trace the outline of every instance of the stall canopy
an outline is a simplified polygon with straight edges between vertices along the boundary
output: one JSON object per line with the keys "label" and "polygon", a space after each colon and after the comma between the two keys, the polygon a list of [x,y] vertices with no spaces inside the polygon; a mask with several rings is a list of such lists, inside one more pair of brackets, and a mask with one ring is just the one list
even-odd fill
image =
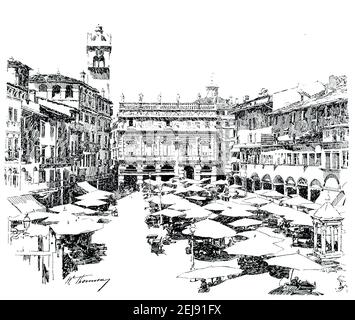
{"label": "stall canopy", "polygon": [[188,192],[187,188],[186,188],[182,186],[178,186],[175,190],[175,194],[185,193]]}
{"label": "stall canopy", "polygon": [[262,221],[253,219],[246,218],[242,218],[244,219],[237,220],[229,224],[230,225],[234,227],[247,227],[251,226],[260,225],[262,224]]}
{"label": "stall canopy", "polygon": [[255,194],[261,195],[261,196],[270,198],[277,199],[287,198],[287,196],[283,194],[278,192],[275,190],[259,190],[255,191]]}
{"label": "stall canopy", "polygon": [[86,199],[79,201],[75,203],[76,205],[86,207],[99,207],[104,205],[108,205],[106,204],[108,203],[101,200],[97,199]]}
{"label": "stall canopy", "polygon": [[187,193],[188,192],[202,192],[207,190],[197,185],[192,185],[186,188]]}
{"label": "stall canopy", "polygon": [[291,254],[281,255],[265,260],[269,265],[281,266],[287,268],[289,268],[295,270],[321,270],[322,266],[309,258],[305,256],[298,253],[293,253]]}
{"label": "stall canopy", "polygon": [[249,240],[238,242],[225,250],[230,254],[243,255],[257,256],[270,255],[274,255],[283,250],[284,249],[275,243],[282,241],[282,238],[272,237],[264,233],[257,231],[251,231],[240,233],[240,235],[247,236]]}
{"label": "stall canopy", "polygon": [[81,207],[73,204],[67,204],[63,205],[59,205],[49,209],[49,211],[60,213],[64,213],[81,214],[79,213],[88,214],[94,214],[95,212],[95,211],[90,209],[84,208]]}
{"label": "stall canopy", "polygon": [[212,184],[219,185],[225,185],[229,183],[225,180],[218,180]]}
{"label": "stall canopy", "polygon": [[289,206],[300,206],[304,204],[309,204],[313,205],[314,204],[313,202],[306,199],[298,195],[295,196],[281,201],[283,205],[284,204],[285,204]]}
{"label": "stall canopy", "polygon": [[151,198],[147,200],[154,203],[156,204],[169,205],[175,204],[183,199],[173,194],[163,194],[165,195],[158,196],[154,196]]}
{"label": "stall canopy", "polygon": [[81,234],[94,232],[103,228],[102,224],[97,223],[90,219],[79,219],[78,221],[69,222],[69,223],[65,222],[59,223],[51,226],[52,230],[58,235],[77,235]]}
{"label": "stall canopy", "polygon": [[185,212],[186,214],[186,218],[190,219],[194,219],[205,218],[211,215],[211,212],[196,205],[196,206]]}
{"label": "stall canopy", "polygon": [[8,201],[20,211],[20,212],[25,214],[30,212],[39,211],[45,212],[46,211],[46,207],[40,203],[31,195],[20,195],[22,196],[18,196],[8,197]]}
{"label": "stall canopy", "polygon": [[238,275],[242,273],[242,270],[227,266],[208,266],[210,267],[196,269],[186,272],[177,276],[177,278],[194,279],[210,279],[220,277],[227,277],[233,275]]}
{"label": "stall canopy", "polygon": [[254,206],[262,206],[269,203],[269,201],[265,199],[263,199],[259,197],[250,197],[252,198],[247,198],[243,200],[244,203],[253,205]]}
{"label": "stall canopy", "polygon": [[240,209],[227,209],[223,211],[222,210],[221,215],[229,217],[249,217],[253,215],[253,213]]}
{"label": "stall canopy", "polygon": [[98,189],[89,184],[87,181],[83,181],[85,182],[79,182],[77,183],[79,187],[83,189],[86,192],[92,192],[98,190]]}
{"label": "stall canopy", "polygon": [[187,199],[189,199],[197,201],[203,201],[207,199],[205,197],[197,196],[190,196],[192,197],[187,197]]}
{"label": "stall canopy", "polygon": [[80,196],[76,197],[77,199],[82,200],[89,199],[93,199],[106,200],[108,197],[113,195],[113,193],[101,190],[95,190],[97,191],[90,192]]}
{"label": "stall canopy", "polygon": [[[196,228],[194,234],[194,236],[204,238],[210,238],[219,239],[228,237],[232,237],[236,235],[236,232],[232,229],[218,222],[212,220],[206,219],[208,220],[203,220],[199,222],[195,223]],[[191,230],[188,228],[182,231],[182,233],[186,235],[191,235]]]}
{"label": "stall canopy", "polygon": [[187,214],[183,212],[170,209],[163,209],[165,210],[157,211],[151,215],[158,216],[162,215],[170,218],[178,217],[182,217],[186,215]]}
{"label": "stall canopy", "polygon": [[202,207],[204,208],[204,209],[215,212],[215,211],[219,212],[223,211],[227,209],[227,206],[216,202],[212,202]]}

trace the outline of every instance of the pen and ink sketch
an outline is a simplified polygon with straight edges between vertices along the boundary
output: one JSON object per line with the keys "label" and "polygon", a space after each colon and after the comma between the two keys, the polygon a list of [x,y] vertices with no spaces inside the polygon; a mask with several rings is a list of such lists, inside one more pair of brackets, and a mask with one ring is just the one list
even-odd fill
{"label": "pen and ink sketch", "polygon": [[116,282],[114,263],[127,264],[123,269],[130,278],[130,270],[140,282],[171,290],[194,293],[197,298],[209,298],[224,292],[232,292],[248,287],[269,297],[277,295],[318,296],[347,293],[348,288],[343,246],[344,241],[349,175],[349,125],[347,75],[330,73],[328,78],[307,83],[301,83],[275,91],[262,88],[254,95],[246,94],[239,99],[222,96],[213,69],[204,91],[188,102],[180,92],[168,102],[161,91],[150,100],[136,87],[136,97],[131,97],[111,86],[113,38],[120,35],[106,29],[104,22],[76,37],[86,37],[86,47],[81,54],[88,67],[77,76],[61,73],[53,63],[53,73],[42,73],[34,66],[16,58],[16,53],[7,58],[6,113],[2,126],[5,136],[3,187],[6,195],[8,245],[20,263],[29,265],[35,278],[46,287],[58,282],[66,284],[69,291],[73,283],[98,283],[97,290],[103,292]]}

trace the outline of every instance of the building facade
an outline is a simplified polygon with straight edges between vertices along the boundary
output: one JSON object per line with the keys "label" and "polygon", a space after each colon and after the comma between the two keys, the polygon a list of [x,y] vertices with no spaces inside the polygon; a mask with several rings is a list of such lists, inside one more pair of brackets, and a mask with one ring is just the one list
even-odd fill
{"label": "building facade", "polygon": [[113,124],[112,137],[112,156],[116,166],[119,184],[141,184],[143,180],[148,178],[165,181],[172,177],[177,176],[194,179],[211,178],[213,182],[223,173],[223,156],[220,145],[220,133],[217,124],[220,119],[217,111],[224,100],[218,97],[218,86],[207,86],[207,94],[204,99],[199,95],[197,101],[190,103],[180,102],[179,94],[175,103],[161,103],[161,97],[158,97],[158,102],[149,103],[143,102],[143,95],[141,94],[138,102],[127,103],[122,99],[117,116]]}
{"label": "building facade", "polygon": [[293,88],[299,98],[294,102],[278,107],[274,106],[274,101],[278,98],[276,93],[272,96],[259,97],[236,106],[233,112],[236,120],[237,137],[232,152],[235,182],[244,184],[248,190],[273,189],[286,194],[298,194],[313,201],[317,199],[322,190],[336,193],[341,190],[347,181],[348,155],[348,139],[349,135],[346,80],[345,76],[339,77],[331,76],[328,83],[319,87],[316,91],[310,93],[301,88]]}
{"label": "building facade", "polygon": [[[41,100],[49,100],[55,103],[61,103],[67,105],[76,111],[75,116],[70,125],[70,142],[62,147],[71,155],[72,161],[72,170],[76,175],[78,180],[95,181],[99,184],[103,184],[109,179],[110,157],[110,132],[113,103],[108,98],[110,73],[109,62],[109,57],[104,54],[111,51],[111,37],[103,34],[102,26],[98,26],[94,34],[88,33],[88,40],[87,48],[88,56],[88,73],[83,71],[79,80],[59,74],[36,74],[30,77],[29,83],[31,89],[35,91]],[[106,38],[110,40],[105,47],[103,44]],[[95,84],[101,89],[99,90],[91,85],[89,84]],[[93,55],[97,50],[100,57]]]}

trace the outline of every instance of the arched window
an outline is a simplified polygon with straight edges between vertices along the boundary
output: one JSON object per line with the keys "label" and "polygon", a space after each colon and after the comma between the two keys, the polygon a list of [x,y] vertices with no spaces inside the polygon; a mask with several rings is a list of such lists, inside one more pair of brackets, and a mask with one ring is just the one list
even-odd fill
{"label": "arched window", "polygon": [[55,97],[55,95],[59,94],[60,96],[61,88],[59,85],[55,85],[54,87],[53,85],[52,92],[52,97]]}
{"label": "arched window", "polygon": [[65,98],[72,98],[73,96],[73,87],[71,85],[67,85],[66,87],[65,94]]}
{"label": "arched window", "polygon": [[47,86],[44,84],[40,84],[39,87],[39,91],[42,92],[47,92]]}

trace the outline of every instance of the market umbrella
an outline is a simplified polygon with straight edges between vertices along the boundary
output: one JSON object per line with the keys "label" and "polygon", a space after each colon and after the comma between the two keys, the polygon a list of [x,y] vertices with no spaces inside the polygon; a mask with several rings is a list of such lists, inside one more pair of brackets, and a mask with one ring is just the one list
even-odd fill
{"label": "market umbrella", "polygon": [[197,180],[189,179],[188,178],[181,181],[186,184],[198,184],[201,182]]}
{"label": "market umbrella", "polygon": [[175,190],[175,194],[179,194],[188,192],[187,188],[186,188],[182,186],[178,186]]}
{"label": "market umbrella", "polygon": [[292,197],[288,199],[282,200],[282,204],[285,204],[289,206],[300,206],[304,204],[314,205],[314,203],[313,202],[306,199],[298,195],[293,197]]}
{"label": "market umbrella", "polygon": [[160,184],[156,181],[151,179],[147,179],[142,181],[144,182],[142,183],[150,184],[148,185],[156,186]]}
{"label": "market umbrella", "polygon": [[247,240],[241,241],[226,249],[229,254],[253,256],[274,255],[283,250],[284,249],[274,244],[276,242],[280,241],[280,238],[270,236],[258,231],[254,231]]}
{"label": "market umbrella", "polygon": [[182,200],[180,199],[183,199],[173,194],[166,194],[164,195],[158,196],[154,196],[148,201],[155,203],[155,204],[170,205],[174,204]]}
{"label": "market umbrella", "polygon": [[255,194],[270,198],[277,199],[285,198],[289,197],[285,195],[276,191],[277,190],[258,190],[254,192]]}
{"label": "market umbrella", "polygon": [[216,202],[212,202],[202,207],[204,208],[204,209],[215,212],[220,212],[226,210],[227,208],[226,206]]}
{"label": "market umbrella", "polygon": [[229,183],[225,180],[218,180],[212,184],[219,185],[225,185]]}
{"label": "market umbrella", "polygon": [[82,200],[89,199],[93,199],[106,200],[108,197],[113,195],[113,193],[101,190],[95,190],[97,191],[90,192],[80,196],[76,197],[76,199]]}
{"label": "market umbrella", "polygon": [[235,209],[227,209],[223,211],[220,214],[224,216],[233,217],[249,217],[253,215],[254,214],[245,210]]}
{"label": "market umbrella", "polygon": [[192,209],[197,207],[200,208],[202,208],[201,207],[185,199],[180,199],[182,200],[177,202],[168,208],[179,211],[184,211]]}
{"label": "market umbrella", "polygon": [[289,281],[290,279],[291,281],[294,270],[304,271],[305,270],[322,270],[322,266],[309,258],[297,252],[298,253],[295,253],[283,255],[278,256],[265,260],[268,264],[269,265],[281,266],[282,267],[289,268],[292,270],[290,274]]}
{"label": "market umbrella", "polygon": [[291,222],[291,224],[295,225],[308,226],[313,227],[313,221],[312,217],[308,214],[301,212],[300,212],[301,214],[299,215],[295,215]]}
{"label": "market umbrella", "polygon": [[157,216],[163,215],[170,218],[182,216],[183,216],[187,214],[179,211],[178,211],[170,209],[163,209],[165,210],[158,211],[152,214],[152,215]]}
{"label": "market umbrella", "polygon": [[210,180],[212,179],[210,178],[204,178],[200,180],[200,183],[205,183],[209,181]]}
{"label": "market umbrella", "polygon": [[51,224],[52,223],[65,222],[69,222],[74,221],[79,219],[78,216],[75,215],[68,212],[63,212],[61,213],[50,213],[49,212],[48,217],[45,221],[45,223]]}
{"label": "market umbrella", "polygon": [[175,191],[175,189],[167,186],[164,186],[160,189],[162,190],[160,191],[165,193]]}
{"label": "market umbrella", "polygon": [[98,199],[88,199],[90,198],[76,202],[75,204],[79,206],[88,207],[99,207],[107,204],[108,203]]}
{"label": "market umbrella", "polygon": [[[219,239],[221,238],[232,237],[236,235],[236,232],[232,229],[218,222],[212,220],[206,219],[208,220],[203,220],[196,223],[195,224],[196,230],[195,228],[194,236],[198,237]],[[188,228],[182,231],[183,234],[187,235],[191,235],[191,230]]]}
{"label": "market umbrella", "polygon": [[321,204],[315,203],[303,203],[299,205],[299,207],[304,208],[310,210],[316,210],[320,208],[321,206]]}
{"label": "market umbrella", "polygon": [[211,212],[196,205],[196,206],[192,208],[189,210],[185,211],[186,215],[186,218],[191,219],[195,219],[204,218],[208,217],[211,213]]}
{"label": "market umbrella", "polygon": [[208,267],[196,269],[186,272],[183,273],[177,276],[177,278],[194,279],[210,279],[220,277],[227,277],[233,275],[238,275],[242,273],[242,270],[227,266],[210,266]]}
{"label": "market umbrella", "polygon": [[269,201],[265,199],[263,199],[259,197],[250,197],[252,198],[247,198],[243,200],[244,203],[254,205],[252,206],[257,206],[259,207],[269,203],[271,201]]}
{"label": "market umbrella", "polygon": [[189,199],[197,201],[203,201],[207,199],[205,197],[197,196],[190,196],[192,197],[187,197],[187,199]]}
{"label": "market umbrella", "polygon": [[[290,221],[300,219],[302,219],[302,215],[303,216],[308,216],[306,213],[290,208],[286,206],[282,206],[272,203],[270,203],[262,207],[262,210],[265,211],[269,212],[275,215],[280,216]],[[305,220],[308,218],[303,218]]]}
{"label": "market umbrella", "polygon": [[186,188],[187,193],[188,192],[201,192],[206,191],[206,189],[201,187],[197,185],[192,185]]}
{"label": "market umbrella", "polygon": [[72,204],[64,204],[66,205],[61,205],[50,208],[49,210],[53,212],[62,213],[68,213],[77,214],[81,213],[86,214],[95,214],[95,211],[87,208],[83,208],[79,206]]}
{"label": "market umbrella", "polygon": [[262,223],[262,221],[253,219],[245,218],[238,220],[228,224],[234,227],[247,227],[257,225],[261,225]]}
{"label": "market umbrella", "polygon": [[79,219],[74,221],[68,222],[61,222],[57,224],[52,225],[51,227],[56,234],[61,235],[75,235],[94,232],[103,228],[103,224],[97,223],[90,219]]}

